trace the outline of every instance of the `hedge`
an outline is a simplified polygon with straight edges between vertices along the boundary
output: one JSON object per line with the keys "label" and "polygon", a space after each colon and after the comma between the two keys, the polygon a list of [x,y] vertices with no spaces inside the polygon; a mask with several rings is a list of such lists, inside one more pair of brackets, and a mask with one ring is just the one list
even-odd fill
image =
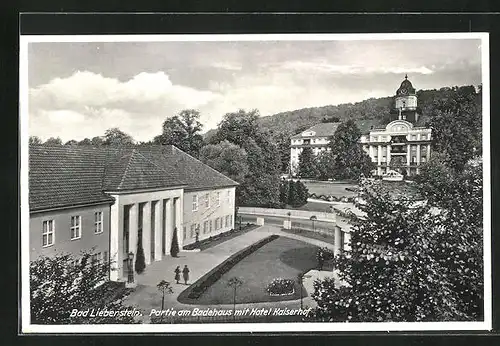
{"label": "hedge", "polygon": [[210,271],[199,279],[197,282],[190,287],[191,290],[188,295],[188,298],[193,299],[198,299],[206,290],[206,289],[212,285],[239,262],[244,258],[254,252],[268,243],[278,238],[278,235],[271,235],[245,248],[234,254],[227,259],[218,266]]}

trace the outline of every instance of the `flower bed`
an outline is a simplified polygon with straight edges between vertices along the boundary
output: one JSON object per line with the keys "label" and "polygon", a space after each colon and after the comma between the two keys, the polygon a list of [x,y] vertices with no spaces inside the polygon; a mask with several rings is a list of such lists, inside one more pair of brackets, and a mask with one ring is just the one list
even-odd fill
{"label": "flower bed", "polygon": [[197,299],[204,293],[206,289],[212,285],[240,261],[244,258],[263,246],[280,237],[277,235],[271,235],[249,246],[233,255],[223,262],[218,266],[210,271],[198,280],[195,284],[190,287],[190,291],[187,298],[193,299]]}
{"label": "flower bed", "polygon": [[276,278],[267,286],[267,292],[272,296],[279,296],[292,295],[295,293],[294,286],[294,281],[290,279]]}
{"label": "flower bed", "polygon": [[200,249],[202,250],[209,247],[214,243],[224,241],[227,239],[231,239],[231,236],[237,236],[238,234],[242,234],[257,227],[253,224],[247,223],[247,225],[243,226],[241,230],[239,228],[231,229],[231,230],[214,235],[208,237],[197,242],[194,242],[183,246],[183,250],[189,250]]}

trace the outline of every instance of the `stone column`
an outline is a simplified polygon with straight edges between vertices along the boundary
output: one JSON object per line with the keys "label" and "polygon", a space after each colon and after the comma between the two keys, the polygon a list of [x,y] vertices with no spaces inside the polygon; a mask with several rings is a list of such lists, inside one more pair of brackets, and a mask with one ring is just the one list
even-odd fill
{"label": "stone column", "polygon": [[145,260],[146,265],[149,265],[151,262],[151,202],[149,201],[144,204],[143,209],[143,224],[142,237]]}
{"label": "stone column", "polygon": [[387,146],[387,153],[386,157],[387,171],[389,168],[389,166],[391,158],[391,146],[389,143]]}
{"label": "stone column", "polygon": [[[164,201],[165,205],[165,216],[164,214],[165,222],[165,236],[164,240],[165,244],[165,251],[166,255],[170,254],[170,251],[172,240],[174,228],[173,220],[174,222],[173,211],[173,200],[171,199],[167,199],[169,200]],[[182,237],[181,230],[178,230],[177,236],[180,238]]]}
{"label": "stone column", "polygon": [[382,174],[381,165],[382,151],[382,147],[381,145],[377,145],[377,152],[378,156],[377,165],[377,171],[378,175],[380,175]]}
{"label": "stone column", "polygon": [[163,233],[163,200],[160,200],[155,203],[154,209],[155,211],[155,220],[154,230],[155,228],[154,237],[154,261],[158,261],[162,260],[162,255]]}
{"label": "stone column", "polygon": [[120,281],[123,277],[123,235],[124,213],[124,207],[119,202],[119,196],[117,196],[115,202],[111,207],[109,224],[110,240],[109,248],[110,264],[110,280],[115,281]]}
{"label": "stone column", "polygon": [[[137,251],[138,231],[138,204],[136,203],[131,205],[130,204],[129,215],[129,251],[133,252],[135,257],[137,255]],[[134,256],[134,260],[135,262],[135,258]]]}
{"label": "stone column", "polygon": [[337,226],[335,226],[334,241],[334,251],[335,255],[339,255],[342,248],[341,239],[342,241],[341,232],[342,232],[341,227]]}
{"label": "stone column", "polygon": [[182,211],[181,207],[182,203],[182,198],[178,197],[174,199],[174,204],[175,224],[176,229],[177,227],[178,235],[179,249],[182,249],[183,245],[183,232]]}

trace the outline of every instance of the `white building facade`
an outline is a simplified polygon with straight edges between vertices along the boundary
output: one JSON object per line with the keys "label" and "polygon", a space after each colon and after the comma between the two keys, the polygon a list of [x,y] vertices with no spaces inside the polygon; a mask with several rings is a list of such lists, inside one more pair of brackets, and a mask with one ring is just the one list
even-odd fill
{"label": "white building facade", "polygon": [[311,148],[314,155],[317,155],[322,152],[330,150],[328,146],[336,130],[340,123],[320,123],[298,134],[291,137],[290,147],[291,152],[290,159],[290,174],[296,175],[299,163],[299,157],[305,147]]}
{"label": "white building facade", "polygon": [[383,128],[379,129],[375,129],[366,134],[362,135],[360,141],[363,148],[377,167],[372,174],[380,176],[392,170],[408,176],[419,174],[420,170],[419,166],[430,159],[431,149],[431,129],[421,126],[417,126],[420,113],[417,102],[416,92],[411,83],[406,76],[395,96],[395,106],[393,113],[397,119],[392,121]]}

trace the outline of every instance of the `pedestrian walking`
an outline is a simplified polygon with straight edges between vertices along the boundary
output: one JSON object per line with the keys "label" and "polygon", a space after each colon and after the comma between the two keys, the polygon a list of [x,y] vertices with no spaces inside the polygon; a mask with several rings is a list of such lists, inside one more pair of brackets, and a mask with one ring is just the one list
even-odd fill
{"label": "pedestrian walking", "polygon": [[179,284],[181,269],[180,271],[180,266],[177,266],[175,270],[174,269],[176,283]]}
{"label": "pedestrian walking", "polygon": [[189,280],[189,273],[190,271],[187,265],[185,265],[182,271],[183,275],[183,279],[184,279],[186,286]]}

